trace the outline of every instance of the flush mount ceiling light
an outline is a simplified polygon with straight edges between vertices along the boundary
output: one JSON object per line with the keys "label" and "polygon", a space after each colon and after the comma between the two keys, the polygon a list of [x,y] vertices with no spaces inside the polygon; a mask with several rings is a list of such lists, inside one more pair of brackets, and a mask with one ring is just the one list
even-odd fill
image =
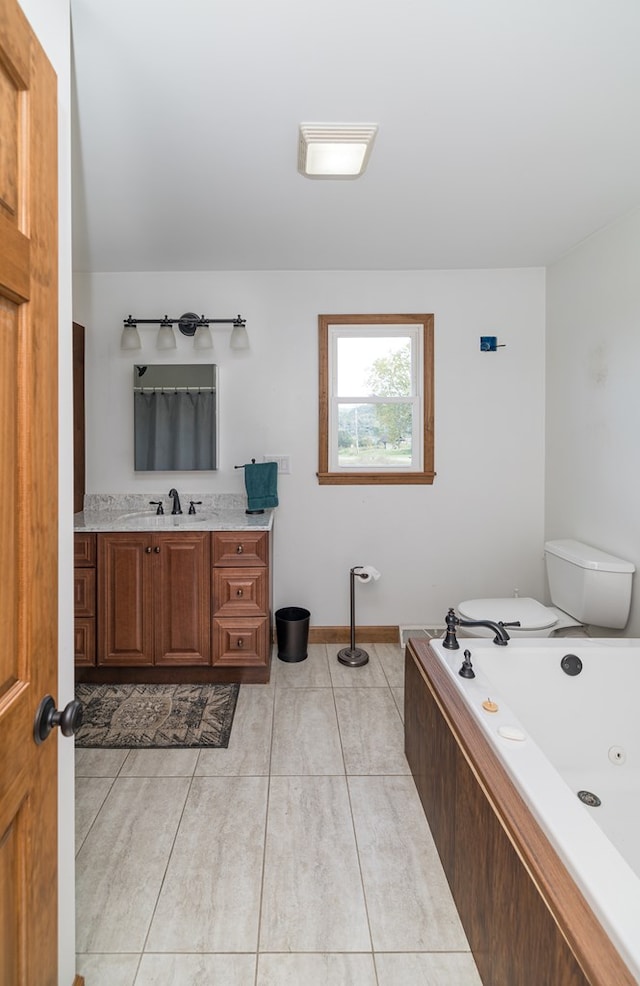
{"label": "flush mount ceiling light", "polygon": [[176,323],[181,334],[193,338],[195,350],[213,349],[213,341],[209,325],[232,325],[230,347],[235,350],[249,349],[249,338],[245,327],[246,321],[239,314],[234,318],[209,318],[188,312],[177,318],[170,318],[166,315],[162,318],[141,319],[130,316],[123,320],[123,328],[120,345],[121,349],[128,350],[140,349],[142,344],[137,328],[138,325],[150,324],[159,325],[156,343],[157,348],[163,350],[176,348],[176,339],[172,328]]}
{"label": "flush mount ceiling light", "polygon": [[301,124],[299,130],[298,171],[307,177],[326,179],[352,179],[361,175],[366,168],[378,127],[374,124]]}

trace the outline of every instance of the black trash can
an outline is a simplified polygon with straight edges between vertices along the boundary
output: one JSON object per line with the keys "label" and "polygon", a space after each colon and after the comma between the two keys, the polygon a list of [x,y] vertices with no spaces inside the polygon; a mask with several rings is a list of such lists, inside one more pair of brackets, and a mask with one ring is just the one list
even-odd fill
{"label": "black trash can", "polygon": [[287,607],[277,610],[275,615],[278,650],[278,656],[280,660],[291,663],[299,662],[307,658],[308,654],[307,650],[310,612],[302,607]]}

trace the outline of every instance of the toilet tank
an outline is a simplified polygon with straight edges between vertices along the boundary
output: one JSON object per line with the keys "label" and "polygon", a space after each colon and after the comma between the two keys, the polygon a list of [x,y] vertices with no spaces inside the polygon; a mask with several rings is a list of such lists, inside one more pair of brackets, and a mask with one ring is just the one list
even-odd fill
{"label": "toilet tank", "polygon": [[545,559],[552,603],[561,610],[584,624],[620,629],[626,625],[630,606],[632,577],[636,567],[631,563],[578,541],[567,539],[545,542]]}

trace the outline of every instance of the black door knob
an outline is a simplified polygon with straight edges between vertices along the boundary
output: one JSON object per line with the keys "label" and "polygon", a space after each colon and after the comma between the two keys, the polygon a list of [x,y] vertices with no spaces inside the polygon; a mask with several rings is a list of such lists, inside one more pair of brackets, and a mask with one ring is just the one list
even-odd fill
{"label": "black door knob", "polygon": [[64,736],[72,736],[81,725],[83,718],[83,706],[78,700],[71,700],[62,711],[56,710],[53,696],[47,695],[42,700],[39,705],[35,716],[33,733],[35,742],[39,745],[46,740],[53,728],[59,726]]}

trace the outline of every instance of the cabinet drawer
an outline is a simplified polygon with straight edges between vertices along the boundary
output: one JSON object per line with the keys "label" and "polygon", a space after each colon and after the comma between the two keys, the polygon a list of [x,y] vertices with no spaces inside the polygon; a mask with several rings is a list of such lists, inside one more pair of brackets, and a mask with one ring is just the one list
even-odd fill
{"label": "cabinet drawer", "polygon": [[221,567],[213,569],[213,615],[221,617],[250,617],[267,615],[267,596],[268,570],[264,568],[249,568],[233,569]]}
{"label": "cabinet drawer", "polygon": [[213,619],[213,666],[231,666],[235,667],[252,666],[268,666],[269,660],[269,618]]}
{"label": "cabinet drawer", "polygon": [[96,578],[95,569],[89,568],[84,569],[80,568],[75,570],[74,575],[74,615],[76,618],[83,617],[87,618],[95,616],[96,597]]}
{"label": "cabinet drawer", "polygon": [[257,566],[268,565],[268,531],[246,532],[223,531],[213,533],[213,565],[218,566],[249,566]]}
{"label": "cabinet drawer", "polygon": [[74,565],[77,567],[91,567],[96,565],[96,533],[76,533],[74,536]]}
{"label": "cabinet drawer", "polygon": [[94,666],[96,662],[96,628],[95,619],[91,618],[81,618],[74,621],[74,654],[75,664],[79,666]]}

